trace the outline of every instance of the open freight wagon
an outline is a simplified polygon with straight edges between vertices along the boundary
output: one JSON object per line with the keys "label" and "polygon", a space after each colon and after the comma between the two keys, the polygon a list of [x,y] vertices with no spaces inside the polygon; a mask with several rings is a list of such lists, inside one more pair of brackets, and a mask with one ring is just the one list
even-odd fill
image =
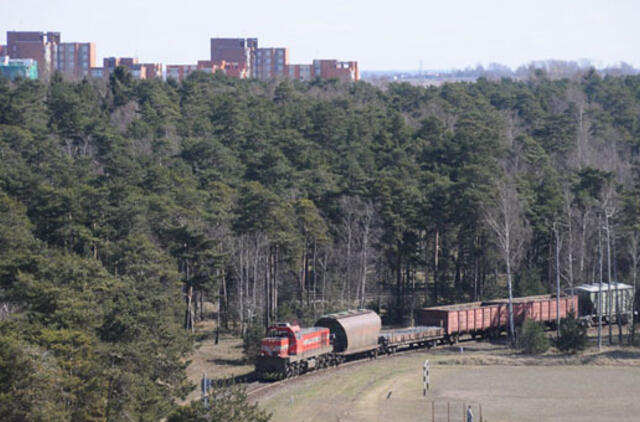
{"label": "open freight wagon", "polygon": [[[485,337],[496,337],[503,331],[507,330],[508,324],[508,299],[501,299],[491,301],[449,305],[418,309],[416,320],[419,325],[439,326],[443,328],[447,340],[453,344],[464,334],[468,334],[474,337],[478,335]],[[551,325],[556,321],[557,315],[555,295],[540,295],[512,299],[513,307],[514,323],[518,325],[528,318]],[[565,318],[572,309],[577,315],[578,307],[577,296],[560,296],[560,318]]]}

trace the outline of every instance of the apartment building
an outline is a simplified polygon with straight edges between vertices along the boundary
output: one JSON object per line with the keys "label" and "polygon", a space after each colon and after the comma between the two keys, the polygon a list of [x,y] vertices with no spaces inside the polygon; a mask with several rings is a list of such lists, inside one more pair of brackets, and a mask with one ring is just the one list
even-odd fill
{"label": "apartment building", "polygon": [[95,67],[95,44],[91,43],[64,42],[58,45],[54,64],[54,69],[61,72],[66,76],[74,78],[81,78],[88,75],[91,68]]}
{"label": "apartment building", "polygon": [[287,66],[287,74],[289,78],[298,80],[303,81],[309,81],[313,79],[313,66],[309,64],[294,64]]}
{"label": "apartment building", "polygon": [[102,78],[106,77],[115,70],[116,67],[121,66],[126,67],[134,78],[139,79],[162,79],[162,73],[163,65],[160,63],[139,63],[137,58],[131,57],[107,57],[103,59],[103,68],[92,68],[89,74],[94,78]]}
{"label": "apartment building", "polygon": [[357,61],[348,61],[326,60],[313,60],[313,77],[318,77],[322,79],[337,79],[351,81],[356,81],[360,79]]}
{"label": "apartment building", "polygon": [[39,77],[48,77],[55,69],[55,59],[57,56],[57,50],[60,43],[60,32],[17,31],[7,31],[7,49],[6,54],[13,59],[34,59],[37,63]]}
{"label": "apartment building", "polygon": [[166,65],[166,77],[167,79],[171,78],[177,81],[182,81],[192,73],[199,69],[197,65]]}
{"label": "apartment building", "polygon": [[110,73],[118,66],[124,66],[130,69],[134,66],[138,64],[138,59],[133,57],[105,57],[103,60],[103,68]]}
{"label": "apartment building", "polygon": [[231,70],[239,75],[247,75],[243,77],[252,77],[251,71],[255,57],[255,52],[258,48],[258,38],[212,38],[210,41],[210,61],[219,63],[224,61]]}
{"label": "apartment building", "polygon": [[230,77],[235,77],[243,79],[250,77],[250,70],[248,67],[246,62],[235,62],[223,60],[200,60],[197,64],[198,70],[208,73],[215,73],[219,71]]}
{"label": "apartment building", "polygon": [[163,67],[161,63],[140,63],[136,66],[134,66],[134,69],[139,70],[144,76],[139,79],[162,79],[162,67]]}
{"label": "apartment building", "polygon": [[287,68],[289,64],[289,53],[288,48],[256,48],[254,56],[254,60],[252,65],[251,76],[258,79],[264,80],[268,80],[287,75]]}

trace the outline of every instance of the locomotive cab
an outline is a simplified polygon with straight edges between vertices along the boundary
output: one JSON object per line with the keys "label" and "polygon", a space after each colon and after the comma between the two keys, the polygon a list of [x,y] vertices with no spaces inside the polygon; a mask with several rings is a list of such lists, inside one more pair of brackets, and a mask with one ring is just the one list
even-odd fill
{"label": "locomotive cab", "polygon": [[329,329],[321,327],[313,327],[305,328],[287,323],[277,323],[268,329],[267,336],[261,340],[260,353],[256,362],[256,370],[260,373],[266,373],[273,372],[288,376],[300,373],[324,365],[328,360],[327,355],[333,350],[329,341],[330,334]]}
{"label": "locomotive cab", "polygon": [[288,323],[278,323],[270,328],[266,337],[262,339],[260,355],[262,356],[279,357],[286,357],[291,354],[296,354],[297,344],[296,333],[299,333],[300,327],[296,325],[292,325]]}

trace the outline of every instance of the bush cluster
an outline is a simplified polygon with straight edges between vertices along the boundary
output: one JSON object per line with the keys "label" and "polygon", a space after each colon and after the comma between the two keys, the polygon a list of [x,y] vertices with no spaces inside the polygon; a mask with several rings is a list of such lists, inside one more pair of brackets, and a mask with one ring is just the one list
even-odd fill
{"label": "bush cluster", "polygon": [[536,355],[546,352],[550,346],[550,342],[544,331],[544,326],[540,323],[530,319],[526,319],[518,331],[517,341],[517,345],[525,354]]}
{"label": "bush cluster", "polygon": [[566,318],[561,319],[560,324],[560,334],[557,343],[558,349],[565,352],[572,353],[572,354],[585,349],[587,344],[587,339],[586,335],[587,329],[575,316],[574,312],[570,312]]}

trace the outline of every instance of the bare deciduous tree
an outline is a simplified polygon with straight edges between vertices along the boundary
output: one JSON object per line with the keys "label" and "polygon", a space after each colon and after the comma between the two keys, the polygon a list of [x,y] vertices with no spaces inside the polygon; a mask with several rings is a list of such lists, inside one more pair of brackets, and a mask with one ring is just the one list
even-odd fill
{"label": "bare deciduous tree", "polygon": [[518,194],[514,183],[510,180],[498,180],[495,185],[495,194],[487,200],[483,207],[484,219],[494,236],[494,242],[502,254],[506,268],[508,293],[509,333],[511,344],[514,345],[515,337],[515,332],[513,316],[512,269],[517,263],[522,253],[523,247],[529,236],[529,228],[525,217],[523,204]]}
{"label": "bare deciduous tree", "polygon": [[631,331],[629,340],[630,344],[634,344],[635,338],[635,316],[636,306],[635,294],[637,290],[637,282],[638,264],[640,260],[640,230],[636,227],[628,231],[628,250],[631,260],[631,270],[634,296],[630,299],[632,300]]}

